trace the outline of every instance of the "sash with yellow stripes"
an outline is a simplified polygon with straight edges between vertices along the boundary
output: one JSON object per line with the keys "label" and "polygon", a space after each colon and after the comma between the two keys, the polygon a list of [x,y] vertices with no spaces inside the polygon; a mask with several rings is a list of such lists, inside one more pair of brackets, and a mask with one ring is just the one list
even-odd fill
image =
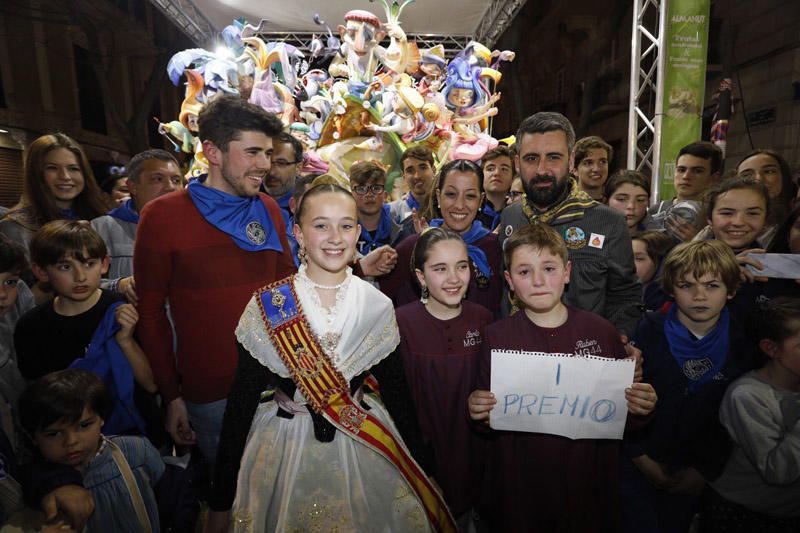
{"label": "sash with yellow stripes", "polygon": [[432,485],[423,471],[391,431],[354,401],[350,394],[349,384],[323,351],[304,314],[294,288],[292,276],[258,290],[256,294],[261,316],[267,331],[277,351],[293,380],[315,412],[320,413],[342,433],[377,452],[394,465],[422,504],[430,522],[437,532],[456,532],[456,525],[442,497]]}

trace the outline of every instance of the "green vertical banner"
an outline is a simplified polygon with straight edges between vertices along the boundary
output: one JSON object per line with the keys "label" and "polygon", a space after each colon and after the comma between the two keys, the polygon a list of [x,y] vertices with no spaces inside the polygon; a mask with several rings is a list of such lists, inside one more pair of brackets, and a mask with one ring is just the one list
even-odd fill
{"label": "green vertical banner", "polygon": [[706,74],[708,36],[710,12],[710,0],[666,0],[667,10],[667,24],[664,42],[666,49],[663,77],[664,81],[663,110],[661,129],[659,178],[661,186],[659,199],[669,199],[675,195],[674,180],[675,159],[682,146],[701,139],[702,115]]}

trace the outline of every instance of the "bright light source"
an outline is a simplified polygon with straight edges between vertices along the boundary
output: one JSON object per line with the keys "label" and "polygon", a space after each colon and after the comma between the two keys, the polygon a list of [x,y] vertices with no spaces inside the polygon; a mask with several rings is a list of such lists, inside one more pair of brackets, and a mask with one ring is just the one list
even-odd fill
{"label": "bright light source", "polygon": [[223,45],[219,45],[215,50],[215,54],[219,57],[224,58],[233,58],[233,54],[231,50],[227,47]]}
{"label": "bright light source", "polygon": [[0,129],[0,134],[4,134],[8,133],[8,131],[4,129]]}

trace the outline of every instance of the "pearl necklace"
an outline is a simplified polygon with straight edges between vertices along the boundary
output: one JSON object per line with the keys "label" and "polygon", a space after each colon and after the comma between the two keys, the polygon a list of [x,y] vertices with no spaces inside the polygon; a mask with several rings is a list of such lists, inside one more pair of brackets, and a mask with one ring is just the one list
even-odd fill
{"label": "pearl necklace", "polygon": [[329,290],[338,290],[344,286],[347,281],[347,278],[340,283],[336,285],[325,285],[319,284],[315,282],[309,278],[306,278],[311,286],[316,289]]}
{"label": "pearl necklace", "polygon": [[305,265],[301,265],[298,271],[298,273],[304,282],[311,287],[316,289],[327,290],[338,290],[345,286],[349,280],[350,270],[348,266],[345,277],[342,282],[336,285],[326,285],[317,283],[309,278],[307,274],[307,269]]}

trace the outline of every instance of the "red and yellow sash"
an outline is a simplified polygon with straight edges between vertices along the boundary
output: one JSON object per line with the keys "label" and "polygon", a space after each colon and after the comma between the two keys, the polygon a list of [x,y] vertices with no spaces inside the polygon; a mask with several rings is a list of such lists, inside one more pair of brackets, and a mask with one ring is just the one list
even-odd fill
{"label": "red and yellow sash", "polygon": [[456,525],[442,497],[432,485],[423,471],[390,430],[352,399],[348,382],[334,366],[322,349],[303,312],[292,283],[295,277],[290,277],[258,290],[256,294],[262,318],[273,344],[295,383],[314,411],[321,414],[340,431],[349,437],[379,453],[397,468],[424,507],[430,523],[437,532],[456,532]]}

